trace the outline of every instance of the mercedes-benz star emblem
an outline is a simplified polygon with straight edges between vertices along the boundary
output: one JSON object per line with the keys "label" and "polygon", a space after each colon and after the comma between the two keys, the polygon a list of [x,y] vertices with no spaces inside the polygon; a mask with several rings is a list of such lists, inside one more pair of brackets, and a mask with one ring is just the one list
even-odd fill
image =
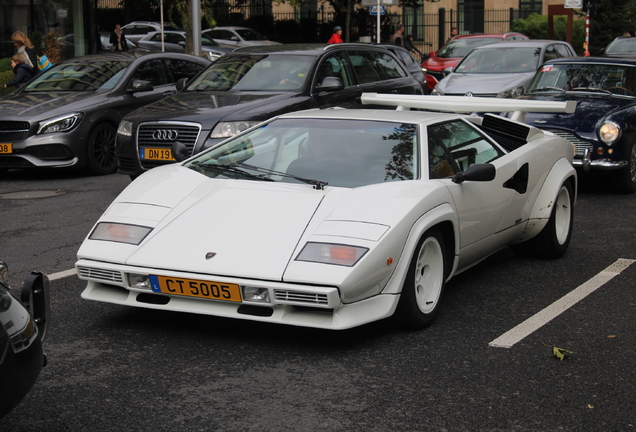
{"label": "mercedes-benz star emblem", "polygon": [[163,141],[173,141],[177,140],[178,136],[178,131],[176,130],[170,130],[160,129],[153,132],[152,137],[154,140]]}
{"label": "mercedes-benz star emblem", "polygon": [[468,97],[473,97],[473,93],[472,92],[468,92],[463,96]]}
{"label": "mercedes-benz star emblem", "polygon": [[208,260],[214,257],[217,254],[214,252],[210,252],[206,253],[206,257],[205,255],[206,260]]}

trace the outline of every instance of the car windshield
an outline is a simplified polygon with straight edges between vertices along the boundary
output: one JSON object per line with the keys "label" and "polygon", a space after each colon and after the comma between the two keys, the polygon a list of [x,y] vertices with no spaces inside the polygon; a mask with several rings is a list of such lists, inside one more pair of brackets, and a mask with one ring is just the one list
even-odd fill
{"label": "car windshield", "polygon": [[242,39],[248,41],[252,41],[267,40],[266,37],[253,30],[249,29],[237,29],[236,32]]}
{"label": "car windshield", "polygon": [[47,91],[104,91],[113,88],[117,83],[130,63],[130,61],[94,61],[88,62],[80,58],[75,61],[71,61],[59,64],[50,69],[40,73],[35,79],[26,86],[24,92]]}
{"label": "car windshield", "polygon": [[452,40],[442,47],[437,54],[437,57],[444,58],[462,58],[475,48],[485,45],[502,41],[502,38],[462,38],[458,39]]}
{"label": "car windshield", "polygon": [[541,48],[537,47],[516,47],[492,49],[489,47],[485,49],[478,49],[472,52],[462,60],[460,64],[455,68],[454,72],[469,74],[478,73],[510,73],[533,72],[538,68],[540,58]]}
{"label": "car windshield", "polygon": [[215,147],[187,162],[185,166],[210,177],[314,184],[318,189],[322,185],[345,187],[356,187],[385,182],[417,179],[418,175],[416,163],[418,135],[416,125],[374,121],[302,118],[304,119],[277,119]]}
{"label": "car windshield", "polygon": [[627,38],[623,39],[618,39],[610,43],[607,47],[604,52],[605,54],[624,53],[632,53],[636,54],[636,38]]}
{"label": "car windshield", "polygon": [[303,87],[308,77],[314,57],[293,55],[233,55],[222,57],[210,66],[187,87],[186,91],[203,91],[208,90],[221,91],[298,91]]}
{"label": "car windshield", "polygon": [[627,65],[609,64],[576,63],[558,64],[552,64],[546,63],[536,74],[528,89],[528,93],[536,93],[554,91],[586,91],[610,93],[620,95],[634,96],[636,89],[636,67]]}

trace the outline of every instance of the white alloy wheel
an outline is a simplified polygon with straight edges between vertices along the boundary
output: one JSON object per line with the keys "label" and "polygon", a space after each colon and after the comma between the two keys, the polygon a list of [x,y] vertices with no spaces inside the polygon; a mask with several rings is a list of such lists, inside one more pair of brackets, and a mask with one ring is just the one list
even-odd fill
{"label": "white alloy wheel", "polygon": [[563,185],[557,197],[554,216],[555,220],[555,229],[556,239],[559,244],[562,245],[568,240],[571,228],[571,222],[572,214],[570,193],[567,187]]}
{"label": "white alloy wheel", "polygon": [[428,237],[421,246],[416,259],[414,273],[414,281],[415,298],[418,307],[422,313],[427,314],[431,313],[435,308],[440,298],[444,283],[444,254],[441,246],[438,240],[434,237]]}

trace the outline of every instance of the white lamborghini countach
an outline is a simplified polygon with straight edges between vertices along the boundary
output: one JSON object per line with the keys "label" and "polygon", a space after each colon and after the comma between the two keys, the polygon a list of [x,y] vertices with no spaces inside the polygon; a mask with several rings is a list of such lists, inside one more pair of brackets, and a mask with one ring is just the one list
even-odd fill
{"label": "white lamborghini countach", "polygon": [[[572,165],[574,147],[567,140],[520,122],[494,115],[472,116],[443,111],[510,112],[519,120],[528,111],[572,112],[572,103],[448,97],[364,94],[364,104],[393,106],[398,109],[331,109],[296,112],[275,117],[182,162],[149,170],[123,191],[99,219],[79,249],[76,269],[80,278],[88,282],[81,296],[86,299],[140,307],[328,329],[345,329],[393,316],[404,328],[419,329],[433,322],[447,280],[508,245],[517,253],[544,258],[558,258],[566,252],[571,238],[578,177]],[[177,158],[187,152],[177,141],[172,149]]]}

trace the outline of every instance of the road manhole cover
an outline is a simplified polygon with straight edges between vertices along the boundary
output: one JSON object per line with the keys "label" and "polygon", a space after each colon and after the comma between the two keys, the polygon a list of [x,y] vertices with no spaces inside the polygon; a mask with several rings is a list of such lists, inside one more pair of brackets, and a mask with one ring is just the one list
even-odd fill
{"label": "road manhole cover", "polygon": [[59,189],[54,191],[25,191],[9,193],[0,195],[0,199],[30,199],[45,198],[63,195],[67,192]]}

